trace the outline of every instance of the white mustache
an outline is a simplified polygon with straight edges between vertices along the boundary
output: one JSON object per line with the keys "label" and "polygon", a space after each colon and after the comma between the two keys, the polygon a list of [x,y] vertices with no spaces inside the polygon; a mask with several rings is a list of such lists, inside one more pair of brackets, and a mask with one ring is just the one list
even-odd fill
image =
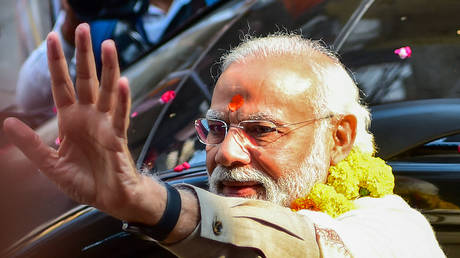
{"label": "white mustache", "polygon": [[246,182],[256,182],[263,186],[261,188],[256,196],[251,196],[250,199],[258,199],[271,201],[280,204],[283,202],[282,200],[286,199],[287,194],[281,189],[276,181],[272,178],[259,170],[252,168],[242,167],[238,167],[229,169],[219,164],[213,171],[210,177],[209,181],[210,187],[210,191],[217,194],[222,194],[222,187],[223,189],[222,181]]}
{"label": "white mustache", "polygon": [[229,169],[219,164],[214,170],[211,176],[214,180],[218,180],[219,182],[226,181],[232,181],[245,182],[254,181],[258,182],[262,184],[261,179],[265,180],[269,180],[274,181],[262,172],[256,169],[250,168],[236,167],[238,168]]}

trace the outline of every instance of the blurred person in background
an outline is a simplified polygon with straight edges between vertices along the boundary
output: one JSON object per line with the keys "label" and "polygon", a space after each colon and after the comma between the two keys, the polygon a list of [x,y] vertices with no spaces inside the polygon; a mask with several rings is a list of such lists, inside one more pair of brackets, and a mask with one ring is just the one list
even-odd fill
{"label": "blurred person in background", "polygon": [[[75,29],[81,22],[88,22],[91,26],[92,43],[98,75],[101,71],[101,43],[107,39],[114,39],[119,53],[119,62],[122,69],[161,41],[167,31],[178,27],[198,9],[205,6],[210,6],[218,2],[218,0],[135,0],[128,1],[112,0],[100,1],[82,0],[61,0],[62,7],[52,31],[56,31],[61,42],[71,78],[75,81]],[[51,82],[46,55],[46,42],[42,42],[38,48],[34,50],[21,67],[16,90],[16,102],[21,111],[49,118],[54,116],[54,105],[51,90]]]}

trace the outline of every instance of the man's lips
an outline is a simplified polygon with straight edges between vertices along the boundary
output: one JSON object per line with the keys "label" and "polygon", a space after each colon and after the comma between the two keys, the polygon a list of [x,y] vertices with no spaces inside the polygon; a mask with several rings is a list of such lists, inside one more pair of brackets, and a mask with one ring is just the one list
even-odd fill
{"label": "man's lips", "polygon": [[222,191],[223,195],[227,196],[238,197],[247,197],[254,196],[257,194],[257,190],[261,187],[260,183],[256,182],[247,182],[227,181],[223,181],[222,184]]}

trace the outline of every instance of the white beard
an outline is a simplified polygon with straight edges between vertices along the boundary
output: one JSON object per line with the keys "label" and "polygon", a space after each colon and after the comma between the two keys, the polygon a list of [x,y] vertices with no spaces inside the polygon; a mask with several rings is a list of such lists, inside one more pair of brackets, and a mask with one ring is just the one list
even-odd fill
{"label": "white beard", "polygon": [[328,163],[326,157],[325,133],[327,124],[321,124],[315,131],[315,142],[312,147],[311,153],[299,166],[297,170],[291,171],[287,170],[282,172],[282,176],[276,181],[271,177],[263,172],[253,168],[241,167],[230,169],[220,165],[215,168],[209,179],[210,191],[217,194],[222,195],[223,181],[252,182],[258,182],[262,187],[256,194],[246,198],[264,200],[283,206],[289,207],[292,201],[300,197],[304,197],[308,194],[315,183],[319,181],[324,182],[326,178],[327,174]]}

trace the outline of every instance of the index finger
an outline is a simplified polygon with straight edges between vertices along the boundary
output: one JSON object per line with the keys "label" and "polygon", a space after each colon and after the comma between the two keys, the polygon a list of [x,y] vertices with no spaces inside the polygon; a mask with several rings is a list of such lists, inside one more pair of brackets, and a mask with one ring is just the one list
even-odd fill
{"label": "index finger", "polygon": [[57,108],[63,107],[75,103],[75,91],[71,80],[69,75],[67,63],[63,53],[62,47],[59,41],[58,36],[55,32],[49,32],[47,39],[47,48],[48,64],[51,76],[53,97],[55,104]]}

